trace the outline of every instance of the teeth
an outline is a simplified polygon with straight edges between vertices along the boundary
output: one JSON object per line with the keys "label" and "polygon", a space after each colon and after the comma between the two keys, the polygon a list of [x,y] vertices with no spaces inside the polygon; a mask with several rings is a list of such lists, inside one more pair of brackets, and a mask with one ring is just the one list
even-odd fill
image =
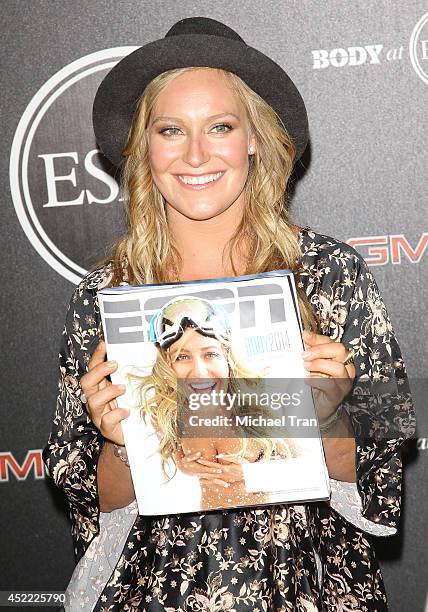
{"label": "teeth", "polygon": [[199,389],[199,390],[203,389],[207,389],[211,388],[215,386],[215,383],[209,384],[209,385],[206,383],[192,383],[190,386],[195,389]]}
{"label": "teeth", "polygon": [[183,183],[193,185],[199,185],[208,183],[216,180],[224,173],[220,172],[215,174],[205,175],[198,177],[183,176],[179,176],[179,178]]}

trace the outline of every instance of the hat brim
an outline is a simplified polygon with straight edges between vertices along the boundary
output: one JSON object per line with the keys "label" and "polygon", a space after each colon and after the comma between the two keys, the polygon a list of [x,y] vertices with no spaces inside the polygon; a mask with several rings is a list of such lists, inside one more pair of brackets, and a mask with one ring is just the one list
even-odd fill
{"label": "hat brim", "polygon": [[238,76],[273,108],[281,119],[296,146],[296,160],[300,158],[308,142],[308,122],[306,110],[303,100],[297,88],[283,69],[266,55],[240,41],[206,34],[187,34],[171,36],[144,45],[124,58],[109,72],[100,85],[95,97],[93,109],[93,124],[97,142],[103,153],[115,166],[119,166],[123,160],[122,151],[125,145],[138,100],[149,83],[158,75],[168,70],[193,66],[219,68],[232,72]]}

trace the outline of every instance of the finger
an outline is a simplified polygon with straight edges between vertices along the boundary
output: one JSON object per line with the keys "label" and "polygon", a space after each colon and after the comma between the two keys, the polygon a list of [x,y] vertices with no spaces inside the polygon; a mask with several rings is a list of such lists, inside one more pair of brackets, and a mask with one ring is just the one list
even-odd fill
{"label": "finger", "polygon": [[320,373],[321,374],[327,375],[333,378],[349,378],[349,374],[344,364],[335,361],[331,359],[313,359],[315,360],[305,361],[304,364],[305,369],[312,374]]}
{"label": "finger", "polygon": [[[109,385],[109,386],[96,392],[89,397],[87,402],[89,414],[96,425],[99,422],[103,415],[111,411],[112,407],[108,405],[116,399],[116,398],[125,393],[126,389],[125,385]],[[117,404],[115,404],[113,409],[117,408]]]}
{"label": "finger", "polygon": [[227,482],[233,483],[234,482],[243,481],[244,477],[242,466],[226,466],[226,469],[223,470],[221,475],[222,476],[218,477]]}
{"label": "finger", "polygon": [[219,477],[217,476],[223,472],[220,468],[205,468],[197,463],[195,462],[187,464],[182,461],[179,464],[179,468],[186,472],[199,477],[202,475],[209,477]]}
{"label": "finger", "polygon": [[330,343],[334,342],[330,337],[320,334],[306,330],[302,334],[305,345],[306,345],[310,348],[321,344]]}
{"label": "finger", "polygon": [[237,471],[228,471],[224,472],[220,475],[205,474],[205,479],[212,481],[213,479],[221,480],[230,484],[242,481],[244,480],[244,476],[242,470]]}
{"label": "finger", "polygon": [[204,476],[213,478],[214,477],[218,477],[219,474],[222,474],[222,470],[219,468],[206,468],[205,470],[201,471],[201,467],[196,465],[195,466],[195,472],[198,476],[198,477],[203,475]]}
{"label": "finger", "polygon": [[123,440],[123,435],[121,425],[120,426],[121,421],[128,417],[130,412],[128,409],[117,408],[110,411],[103,416],[100,424],[99,428],[101,432],[105,437],[114,441]]}
{"label": "finger", "polygon": [[349,355],[349,351],[342,343],[336,342],[329,342],[311,346],[310,349],[304,351],[302,355],[305,361],[314,359],[319,358],[328,358],[343,363]]}
{"label": "finger", "polygon": [[199,452],[194,452],[190,454],[186,455],[183,452],[182,455],[182,462],[186,463],[190,463],[195,462],[201,457],[201,452],[197,451]]}
{"label": "finger", "polygon": [[221,454],[217,454],[216,457],[233,464],[240,464],[248,462],[245,458],[241,457],[237,457],[233,455]]}
{"label": "finger", "polygon": [[[207,483],[209,482],[211,484],[216,484],[216,485],[224,488],[228,488],[230,486],[229,483],[224,481],[217,478],[210,478],[210,477],[203,474],[199,475],[198,474],[198,478],[203,481]],[[203,485],[202,488],[204,489]]]}
{"label": "finger", "polygon": [[99,386],[104,387],[108,385],[108,382],[104,379],[117,369],[117,362],[113,361],[98,363],[98,364],[92,367],[80,380],[80,385],[83,391],[88,398],[97,391]]}
{"label": "finger", "polygon": [[191,472],[196,475],[202,472],[208,474],[220,474],[222,471],[221,466],[217,463],[206,461],[208,465],[206,466],[202,465],[206,460],[200,459],[201,454],[202,453],[198,451],[186,457],[186,456],[179,460],[178,462],[183,470],[187,472]]}
{"label": "finger", "polygon": [[112,384],[108,379],[105,378],[104,377],[98,385],[98,390],[99,390],[103,389]]}
{"label": "finger", "polygon": [[90,404],[91,409],[98,409],[113,400],[122,395],[126,392],[126,386],[122,384],[118,385],[111,384],[106,387],[100,390],[99,390],[88,398],[88,404]]}
{"label": "finger", "polygon": [[89,361],[88,366],[89,370],[101,363],[105,361],[106,353],[106,343],[101,340],[96,347]]}
{"label": "finger", "polygon": [[197,459],[197,463],[205,466],[214,468],[219,469],[220,464],[217,462],[213,462],[202,458],[198,460]]}
{"label": "finger", "polygon": [[356,369],[354,364],[353,363],[349,363],[345,365],[345,368],[348,374],[349,378],[354,379],[356,376]]}

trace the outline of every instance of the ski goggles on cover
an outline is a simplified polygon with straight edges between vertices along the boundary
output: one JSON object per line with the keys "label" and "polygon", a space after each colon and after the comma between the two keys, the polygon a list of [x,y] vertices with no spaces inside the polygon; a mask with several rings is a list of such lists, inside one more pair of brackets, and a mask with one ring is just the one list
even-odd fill
{"label": "ski goggles on cover", "polygon": [[187,328],[193,328],[203,335],[225,341],[229,339],[231,331],[231,326],[226,309],[201,298],[189,297],[179,297],[169,302],[151,318],[150,325],[149,339],[164,349],[168,348],[181,337]]}

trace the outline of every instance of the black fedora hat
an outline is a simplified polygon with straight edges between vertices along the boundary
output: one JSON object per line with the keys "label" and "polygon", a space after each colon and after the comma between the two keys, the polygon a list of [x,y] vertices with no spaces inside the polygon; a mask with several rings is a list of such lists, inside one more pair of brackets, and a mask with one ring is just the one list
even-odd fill
{"label": "black fedora hat", "polygon": [[150,81],[167,70],[194,66],[220,68],[236,74],[275,110],[292,138],[296,147],[296,160],[300,158],[308,142],[308,121],[305,106],[299,91],[283,68],[261,52],[247,45],[234,30],[215,20],[203,17],[185,18],[176,23],[163,38],[140,47],[120,61],[106,76],[101,83],[95,97],[93,109],[93,124],[97,142],[103,153],[117,167],[123,160],[122,153],[132,121],[137,101]]}

